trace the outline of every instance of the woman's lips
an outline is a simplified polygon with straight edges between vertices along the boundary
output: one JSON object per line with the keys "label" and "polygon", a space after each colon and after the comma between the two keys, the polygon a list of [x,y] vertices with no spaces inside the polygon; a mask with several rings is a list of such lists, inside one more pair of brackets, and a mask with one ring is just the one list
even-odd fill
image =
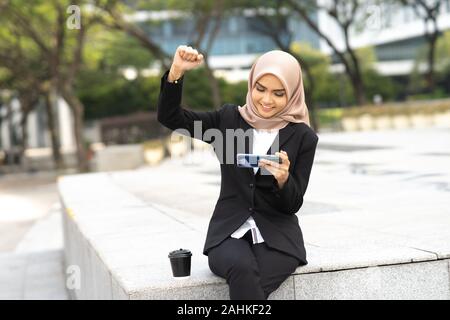
{"label": "woman's lips", "polygon": [[261,104],[261,107],[264,112],[269,112],[274,108],[272,107],[266,107],[265,105]]}

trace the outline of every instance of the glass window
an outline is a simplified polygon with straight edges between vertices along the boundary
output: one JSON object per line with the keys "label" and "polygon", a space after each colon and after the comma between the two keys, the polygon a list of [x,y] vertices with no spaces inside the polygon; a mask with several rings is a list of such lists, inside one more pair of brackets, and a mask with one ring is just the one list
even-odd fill
{"label": "glass window", "polygon": [[188,34],[191,29],[192,24],[191,24],[189,20],[179,19],[175,19],[171,21],[172,23],[172,30],[173,34],[178,35],[183,35]]}
{"label": "glass window", "polygon": [[238,25],[237,18],[235,17],[231,17],[229,20],[229,32],[232,33],[237,33],[239,29],[238,30]]}

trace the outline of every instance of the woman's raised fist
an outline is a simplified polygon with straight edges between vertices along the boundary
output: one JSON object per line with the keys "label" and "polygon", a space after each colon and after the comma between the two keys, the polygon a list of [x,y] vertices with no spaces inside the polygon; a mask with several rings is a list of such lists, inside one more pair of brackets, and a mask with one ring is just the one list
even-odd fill
{"label": "woman's raised fist", "polygon": [[175,77],[179,77],[186,71],[193,69],[198,66],[202,64],[204,58],[202,54],[199,54],[197,50],[189,46],[184,45],[180,45],[175,52],[173,60],[171,69]]}

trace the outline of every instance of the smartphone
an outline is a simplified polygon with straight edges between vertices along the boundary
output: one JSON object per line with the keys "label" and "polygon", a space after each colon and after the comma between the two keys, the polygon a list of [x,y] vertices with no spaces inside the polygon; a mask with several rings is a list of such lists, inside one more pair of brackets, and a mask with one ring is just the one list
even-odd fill
{"label": "smartphone", "polygon": [[237,157],[237,166],[243,168],[253,168],[258,167],[258,161],[261,159],[266,159],[270,161],[273,161],[277,163],[281,163],[280,158],[279,156],[275,155],[264,155],[250,154],[246,154],[238,153],[236,157]]}

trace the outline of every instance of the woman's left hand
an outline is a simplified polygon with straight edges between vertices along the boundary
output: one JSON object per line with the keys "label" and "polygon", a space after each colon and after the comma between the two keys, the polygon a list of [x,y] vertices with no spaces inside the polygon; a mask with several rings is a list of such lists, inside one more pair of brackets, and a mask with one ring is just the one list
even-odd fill
{"label": "woman's left hand", "polygon": [[289,177],[289,170],[290,162],[287,153],[281,149],[281,152],[277,152],[274,154],[279,156],[281,160],[280,164],[269,160],[263,159],[259,160],[259,166],[266,169],[274,176],[277,181],[278,185],[281,190]]}

